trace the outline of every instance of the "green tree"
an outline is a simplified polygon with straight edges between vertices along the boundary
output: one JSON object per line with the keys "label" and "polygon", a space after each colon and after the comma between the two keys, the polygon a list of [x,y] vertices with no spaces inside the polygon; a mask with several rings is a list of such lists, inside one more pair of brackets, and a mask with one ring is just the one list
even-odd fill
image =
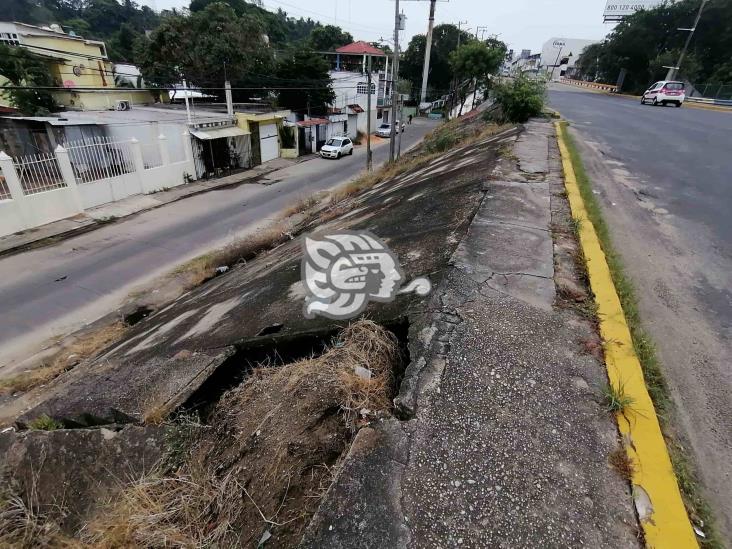
{"label": "green tree", "polygon": [[[490,76],[496,73],[505,59],[506,47],[502,42],[496,41],[481,42],[477,41],[470,41],[451,53],[450,58],[450,64],[453,72],[457,78],[471,82],[473,87],[474,99],[479,86],[490,88]],[[461,104],[461,112],[464,102],[464,98]]]}
{"label": "green tree", "polygon": [[353,42],[353,36],[349,33],[344,31],[339,27],[331,25],[325,25],[327,26],[317,27],[312,30],[308,42],[309,47],[316,51],[333,51],[338,48]]}
{"label": "green tree", "polygon": [[[48,114],[57,107],[49,91],[39,88],[50,87],[55,85],[47,63],[44,59],[23,48],[8,46],[0,43],[0,74],[8,80],[3,86],[2,94],[9,98],[11,104],[23,114],[31,116]],[[39,87],[35,89],[12,89],[13,86],[26,87]]]}
{"label": "green tree", "polygon": [[142,39],[143,35],[135,30],[131,23],[123,23],[107,42],[107,51],[110,58],[115,61],[120,61],[133,62],[135,57],[135,47],[138,41]]}
{"label": "green tree", "polygon": [[289,52],[278,60],[276,76],[277,87],[286,87],[291,89],[278,89],[278,105],[303,113],[309,111],[313,114],[322,114],[326,112],[328,105],[332,103],[335,98],[335,94],[332,88],[332,81],[329,75],[329,63],[320,56],[311,50],[297,48]]}
{"label": "green tree", "polygon": [[[464,31],[459,31],[457,26],[450,24],[442,24],[435,27],[433,33],[433,42],[431,50],[428,85],[428,99],[436,99],[448,92],[452,85],[454,74],[450,65],[449,56],[458,47],[458,35],[463,45],[473,39],[471,35]],[[400,61],[400,75],[410,81],[414,90],[421,90],[426,41],[426,35],[417,34],[412,38]]]}
{"label": "green tree", "polygon": [[[272,56],[264,38],[265,30],[260,19],[249,16],[237,16],[231,7],[223,3],[212,3],[201,11],[193,13],[189,16],[175,15],[167,17],[148,39],[138,42],[136,57],[146,79],[151,84],[163,87],[173,85],[185,78],[190,85],[201,87],[222,98],[224,81],[228,78],[234,87],[248,87],[259,84],[272,67]],[[251,94],[245,91],[235,91],[234,95],[237,100],[248,98]]]}

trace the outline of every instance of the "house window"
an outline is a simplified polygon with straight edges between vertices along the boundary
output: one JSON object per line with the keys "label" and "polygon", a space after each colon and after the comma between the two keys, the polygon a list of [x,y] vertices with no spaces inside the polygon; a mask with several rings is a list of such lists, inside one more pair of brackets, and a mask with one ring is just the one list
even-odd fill
{"label": "house window", "polygon": [[[361,82],[357,84],[357,94],[368,94],[368,83],[362,82]],[[373,94],[375,93],[376,87],[375,83],[371,83],[371,92],[369,93]]]}
{"label": "house window", "polygon": [[9,46],[16,46],[20,44],[16,33],[0,33],[0,42]]}

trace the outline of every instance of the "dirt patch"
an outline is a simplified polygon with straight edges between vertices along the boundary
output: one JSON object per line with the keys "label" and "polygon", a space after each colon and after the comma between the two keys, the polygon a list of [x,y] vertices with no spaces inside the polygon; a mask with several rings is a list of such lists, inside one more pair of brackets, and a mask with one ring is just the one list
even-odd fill
{"label": "dirt patch", "polygon": [[208,425],[180,468],[148,477],[130,486],[86,528],[84,540],[98,547],[156,546],[162,538],[177,546],[234,546],[255,547],[262,539],[275,546],[290,547],[297,545],[322,496],[330,485],[340,462],[357,430],[389,411],[394,387],[393,373],[400,357],[396,336],[370,321],[360,321],[346,328],[322,355],[283,366],[256,368],[246,382],[224,394],[207,419]]}
{"label": "dirt patch", "polygon": [[77,337],[73,338],[45,363],[40,366],[0,380],[0,394],[10,394],[18,392],[24,392],[49,382],[65,372],[71,370],[78,364],[94,355],[122,337],[130,325],[120,321],[83,333]]}

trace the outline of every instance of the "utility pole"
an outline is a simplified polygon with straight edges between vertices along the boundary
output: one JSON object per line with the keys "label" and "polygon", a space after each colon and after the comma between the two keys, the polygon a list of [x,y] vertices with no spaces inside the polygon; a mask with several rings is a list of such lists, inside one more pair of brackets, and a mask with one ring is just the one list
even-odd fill
{"label": "utility pole", "polygon": [[690,32],[688,36],[676,66],[674,67],[670,67],[666,76],[666,80],[675,80],[683,62],[693,36],[701,17],[706,4],[710,0],[701,0],[701,4],[692,28],[679,28],[677,30]]}
{"label": "utility pole", "polygon": [[368,92],[367,97],[367,125],[366,148],[366,168],[368,172],[372,171],[372,162],[371,139],[371,93],[372,73],[371,75],[372,67],[372,59],[370,53],[368,56],[368,64],[367,68],[368,72],[367,79]]}
{"label": "utility pole", "polygon": [[480,39],[482,42],[485,33],[488,29],[488,27],[486,26],[477,26],[476,29],[476,39],[478,39],[478,33],[480,33],[481,34]]}
{"label": "utility pole", "polygon": [[[459,50],[461,43],[462,25],[467,25],[468,21],[467,20],[465,21],[458,21],[457,25],[458,29],[457,43],[457,47]],[[470,29],[465,29],[468,30]]]}
{"label": "utility pole", "polygon": [[420,98],[420,103],[424,103],[426,99],[430,60],[433,32],[435,12],[436,4],[436,0],[430,0],[430,8],[425,50],[425,57],[423,71],[422,84]]}
{"label": "utility pole", "polygon": [[183,88],[185,105],[186,107],[187,121],[189,124],[192,122],[190,109],[189,105],[188,90],[186,78],[182,80]]}
{"label": "utility pole", "polygon": [[389,161],[393,162],[395,158],[395,136],[397,109],[397,104],[398,92],[397,87],[399,52],[399,32],[401,20],[399,9],[399,0],[395,0],[395,14],[394,37],[394,47],[392,67],[392,98],[391,113],[390,144]]}
{"label": "utility pole", "polygon": [[[457,105],[457,78],[458,77],[454,76],[451,87],[451,105],[449,109],[447,118],[450,118],[450,115]],[[457,41],[457,49],[459,49],[461,44],[462,26],[467,25],[468,21],[458,21],[457,26],[458,30]]]}
{"label": "utility pole", "polygon": [[555,61],[555,63],[552,67],[551,75],[549,80],[552,81],[553,79],[553,77],[554,71],[559,61],[563,49],[563,45],[561,48],[560,46],[559,52]]}
{"label": "utility pole", "polygon": [[403,112],[403,103],[401,99],[401,93],[399,96],[399,125],[397,129],[398,133],[397,142],[397,148],[396,157],[397,161],[400,158],[401,150],[402,131],[401,128],[404,119]]}

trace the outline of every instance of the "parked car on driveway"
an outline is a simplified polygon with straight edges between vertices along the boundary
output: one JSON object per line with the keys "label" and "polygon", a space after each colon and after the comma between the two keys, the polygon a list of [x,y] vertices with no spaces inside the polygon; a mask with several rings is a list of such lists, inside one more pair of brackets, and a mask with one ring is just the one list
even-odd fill
{"label": "parked car on driveway", "polygon": [[[376,135],[380,137],[385,137],[387,138],[391,136],[391,123],[382,123],[376,131]],[[404,122],[397,121],[397,126],[401,132],[404,132],[405,126]]]}
{"label": "parked car on driveway", "polygon": [[685,99],[685,86],[683,82],[671,81],[661,81],[654,84],[641,96],[641,104],[645,104],[649,102],[655,105],[666,105],[672,102],[677,107],[681,107]]}
{"label": "parked car on driveway", "polygon": [[352,156],[353,152],[353,144],[349,138],[345,137],[336,137],[328,140],[325,145],[321,148],[320,153],[321,157],[326,158],[335,158],[337,159],[347,154]]}

